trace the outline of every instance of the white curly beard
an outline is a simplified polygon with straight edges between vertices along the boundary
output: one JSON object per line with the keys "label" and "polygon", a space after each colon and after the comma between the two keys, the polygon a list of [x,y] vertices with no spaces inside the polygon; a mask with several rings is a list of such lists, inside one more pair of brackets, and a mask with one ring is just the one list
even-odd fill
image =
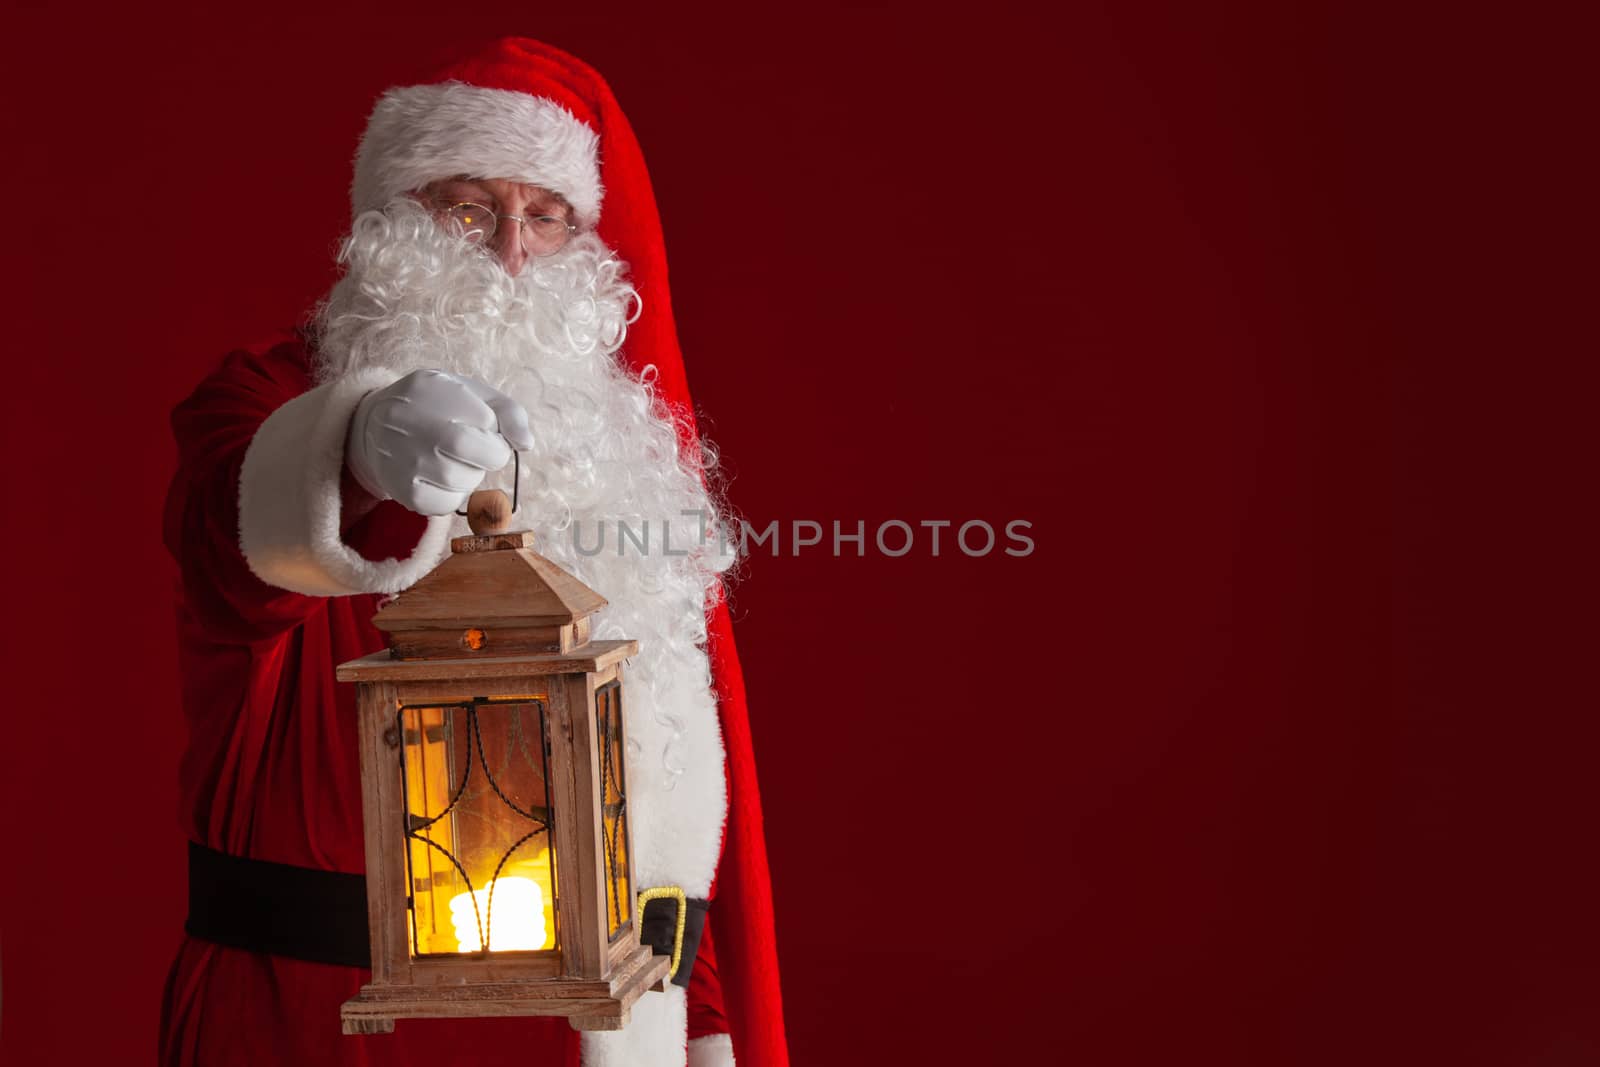
{"label": "white curly beard", "polygon": [[[635,638],[641,650],[628,666],[624,701],[627,768],[637,887],[678,884],[691,896],[707,897],[718,857],[725,806],[722,746],[704,641],[707,593],[734,559],[722,543],[720,510],[702,484],[701,473],[680,451],[677,427],[659,414],[649,383],[623,370],[615,358],[638,302],[620,261],[592,234],[577,235],[558,255],[531,261],[516,279],[480,249],[443,232],[419,205],[405,198],[359,217],[340,257],[347,270],[319,311],[318,378],[327,382],[372,366],[402,371],[429,366],[477,378],[518,399],[527,409],[537,446],[523,456],[515,528],[535,531],[536,549],[606,597],[610,604],[594,620],[595,639]],[[607,1047],[635,1044],[642,1035],[612,1035],[586,1049],[586,1060],[611,1060]],[[661,1049],[665,1062],[683,1063],[681,1035]],[[488,480],[510,490],[511,468]],[[648,527],[648,552],[635,542]],[[619,523],[629,526],[633,540],[621,539]]]}

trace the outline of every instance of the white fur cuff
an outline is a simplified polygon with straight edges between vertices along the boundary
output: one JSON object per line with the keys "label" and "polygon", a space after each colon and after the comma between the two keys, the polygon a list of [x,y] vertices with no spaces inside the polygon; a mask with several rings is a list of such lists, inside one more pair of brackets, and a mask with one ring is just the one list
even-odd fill
{"label": "white fur cuff", "polygon": [[239,486],[239,541],[250,570],[270,585],[307,595],[332,596],[371,592],[393,593],[405,589],[431,570],[447,552],[451,516],[432,517],[421,541],[409,559],[370,562],[343,543],[341,536],[341,478],[348,425],[358,403],[369,391],[389,384],[399,375],[374,368],[316,388],[282,405],[260,426],[245,455]]}
{"label": "white fur cuff", "polygon": [[690,1041],[688,1045],[688,1054],[687,1067],[734,1067],[735,1062],[730,1036],[726,1034],[709,1034]]}

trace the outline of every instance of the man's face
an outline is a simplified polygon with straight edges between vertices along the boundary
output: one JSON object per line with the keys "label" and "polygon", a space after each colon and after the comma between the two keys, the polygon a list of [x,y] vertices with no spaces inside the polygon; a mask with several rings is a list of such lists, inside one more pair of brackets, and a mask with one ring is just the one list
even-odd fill
{"label": "man's face", "polygon": [[[570,222],[571,209],[563,197],[537,186],[501,179],[452,178],[430,183],[415,195],[430,207],[441,224],[452,225],[470,238],[478,227],[483,245],[492,252],[511,276],[517,277],[530,257],[547,253],[552,242],[557,249],[568,237],[564,229]],[[485,218],[460,205],[473,205],[487,209],[491,217]]]}

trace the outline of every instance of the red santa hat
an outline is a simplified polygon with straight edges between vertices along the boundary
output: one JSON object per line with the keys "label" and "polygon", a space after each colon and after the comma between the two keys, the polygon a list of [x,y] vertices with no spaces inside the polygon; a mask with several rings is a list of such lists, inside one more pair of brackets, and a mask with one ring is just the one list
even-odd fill
{"label": "red santa hat", "polygon": [[597,102],[604,84],[592,70],[547,46],[526,39],[508,39],[440,72],[427,83],[394,88],[383,94],[370,117],[357,154],[351,201],[355,214],[381,207],[394,196],[415,190],[437,179],[462,175],[527,182],[563,195],[573,207],[578,224],[592,227],[598,222],[604,190],[599,168]]}

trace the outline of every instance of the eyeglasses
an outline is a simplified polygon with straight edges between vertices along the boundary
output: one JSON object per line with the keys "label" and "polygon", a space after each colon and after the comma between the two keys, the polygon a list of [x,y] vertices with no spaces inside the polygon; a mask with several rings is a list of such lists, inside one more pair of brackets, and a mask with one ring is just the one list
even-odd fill
{"label": "eyeglasses", "polygon": [[484,243],[493,237],[502,221],[515,222],[519,226],[523,248],[528,255],[538,257],[551,255],[560,250],[578,230],[576,226],[559,217],[544,215],[527,217],[507,214],[498,215],[483,205],[470,202],[457,202],[444,209],[444,216],[456,234],[473,243]]}

